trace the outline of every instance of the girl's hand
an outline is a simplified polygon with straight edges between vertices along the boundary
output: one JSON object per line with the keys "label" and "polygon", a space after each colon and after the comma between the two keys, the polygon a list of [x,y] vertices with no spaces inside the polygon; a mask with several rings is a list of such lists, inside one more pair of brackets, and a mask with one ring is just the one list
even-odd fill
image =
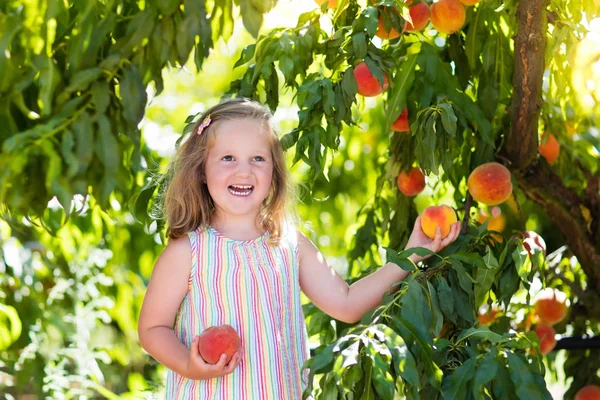
{"label": "girl's hand", "polygon": [[[436,234],[433,240],[425,235],[421,227],[421,216],[419,215],[415,222],[413,229],[406,246],[406,249],[418,247],[422,247],[430,250],[436,253],[438,252],[456,240],[460,232],[460,221],[452,224],[448,236],[442,239],[441,236],[441,231],[439,227],[436,228]],[[422,261],[428,257],[420,257],[415,254],[411,255],[411,259],[415,262]]]}
{"label": "girl's hand", "polygon": [[199,352],[199,336],[196,336],[193,341],[191,346],[186,370],[184,376],[190,379],[197,380],[203,380],[210,379],[226,375],[232,373],[239,364],[241,360],[241,350],[235,353],[228,364],[225,364],[226,357],[224,353],[216,364],[209,364],[202,358]]}

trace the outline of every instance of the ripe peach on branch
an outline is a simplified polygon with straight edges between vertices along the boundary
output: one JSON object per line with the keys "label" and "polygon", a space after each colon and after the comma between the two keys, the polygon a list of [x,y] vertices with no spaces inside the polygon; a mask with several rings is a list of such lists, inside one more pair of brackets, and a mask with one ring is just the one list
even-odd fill
{"label": "ripe peach on branch", "polygon": [[496,162],[490,162],[476,167],[471,173],[467,182],[468,189],[472,197],[479,202],[488,205],[497,205],[505,201],[512,193],[511,175],[507,168]]}
{"label": "ripe peach on branch", "polygon": [[536,335],[540,338],[540,351],[543,356],[547,354],[556,347],[555,331],[551,326],[542,324],[536,325],[535,331]]}
{"label": "ripe peach on branch", "polygon": [[463,25],[466,19],[466,14],[464,6],[457,0],[439,0],[431,6],[431,22],[435,29],[441,33],[450,34],[457,32]]}
{"label": "ripe peach on branch", "polygon": [[406,196],[415,196],[421,192],[424,188],[426,183],[424,175],[420,168],[413,167],[409,170],[408,174],[403,169],[400,173],[397,179],[398,186],[401,192]]}
{"label": "ripe peach on branch", "polygon": [[371,97],[379,95],[388,88],[389,83],[387,74],[383,71],[383,86],[371,72],[367,64],[363,61],[354,68],[354,76],[357,82],[358,94],[367,97]]}
{"label": "ripe peach on branch", "polygon": [[393,131],[400,132],[408,132],[409,130],[408,112],[408,108],[405,108],[399,116],[394,122],[391,127]]}
{"label": "ripe peach on branch", "polygon": [[540,321],[544,324],[553,325],[563,320],[566,316],[568,309],[566,303],[566,294],[558,290],[550,288],[546,288],[538,294],[537,298],[534,304],[535,311]]}

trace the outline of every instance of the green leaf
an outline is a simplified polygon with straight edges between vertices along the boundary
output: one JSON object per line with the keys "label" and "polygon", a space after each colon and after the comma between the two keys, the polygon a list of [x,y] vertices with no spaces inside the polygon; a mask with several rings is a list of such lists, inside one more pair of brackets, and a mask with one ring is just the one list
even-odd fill
{"label": "green leaf", "polygon": [[497,269],[477,268],[476,271],[476,281],[474,293],[475,297],[475,304],[478,305],[482,304],[487,294],[495,281],[496,275],[498,271]]}
{"label": "green leaf", "polygon": [[451,264],[452,268],[456,273],[459,283],[460,287],[464,290],[464,292],[470,295],[473,293],[473,285],[474,281],[472,277],[470,276],[461,262],[456,260],[450,259]]}
{"label": "green leaf", "polygon": [[44,117],[51,115],[52,111],[52,105],[55,91],[61,80],[61,74],[53,59],[48,58],[45,63],[43,68],[40,69],[39,76],[39,84],[40,88],[39,95],[39,101],[41,112],[41,116]]}
{"label": "green leaf", "polygon": [[352,42],[354,53],[354,57],[362,59],[363,58],[367,55],[367,42],[364,33],[360,32],[362,33],[355,33],[352,37]]}
{"label": "green leaf", "polygon": [[546,400],[551,398],[546,388],[541,389],[537,384],[531,372],[523,360],[517,355],[510,352],[506,352],[511,380],[515,383],[516,393],[520,399],[535,400]]}
{"label": "green leaf", "polygon": [[417,271],[418,269],[412,260],[406,257],[401,257],[399,253],[392,249],[386,247],[382,247],[385,249],[386,253],[387,262],[393,263],[397,265],[402,269],[406,271]]}
{"label": "green leaf", "polygon": [[[430,300],[429,304],[432,314],[432,325],[434,336],[438,337],[442,329],[444,320],[442,311],[438,302],[438,295],[436,291],[434,286],[428,281],[426,281]],[[443,301],[447,301],[445,298]]]}
{"label": "green leaf", "polygon": [[75,141],[75,154],[78,160],[79,168],[78,174],[82,174],[86,171],[92,160],[95,148],[94,133],[94,127],[90,116],[87,112],[82,112],[77,120],[72,123],[71,128],[74,133]]}
{"label": "green leaf", "polygon": [[473,381],[473,396],[475,400],[485,400],[484,392],[484,388],[496,377],[498,369],[498,363],[496,360],[497,353],[494,347],[493,347],[484,358],[479,361],[477,367]]}
{"label": "green leaf", "polygon": [[386,114],[385,129],[389,131],[393,122],[400,114],[406,106],[407,101],[406,100],[408,93],[413,85],[415,73],[415,69],[417,62],[417,55],[414,54],[407,57],[400,67],[394,78],[394,84],[393,91],[388,99],[388,106]]}
{"label": "green leaf", "polygon": [[91,88],[92,98],[95,108],[96,114],[100,115],[105,113],[110,103],[111,90],[108,83],[105,81],[100,81],[94,83]]}
{"label": "green leaf", "polygon": [[444,128],[449,135],[453,137],[456,135],[457,118],[452,107],[449,103],[442,103],[438,105],[440,109],[441,113],[441,117]]}
{"label": "green leaf", "polygon": [[470,358],[448,376],[444,377],[442,385],[442,392],[445,399],[463,399],[467,398],[466,394],[468,389],[467,385],[468,381],[472,378],[475,371],[476,359]]}
{"label": "green leaf", "polygon": [[111,179],[115,180],[120,164],[120,160],[121,150],[118,142],[112,132],[110,120],[105,114],[98,117],[97,124],[98,127],[95,148],[97,156],[104,166],[108,174],[112,175]]}
{"label": "green leaf", "polygon": [[515,268],[519,276],[523,282],[528,282],[528,277],[531,271],[532,266],[531,261],[528,255],[527,251],[522,244],[523,243],[518,243],[516,248],[512,254],[512,258],[515,263]]}
{"label": "green leaf", "polygon": [[235,63],[233,68],[237,68],[237,67],[247,63],[254,57],[256,46],[256,44],[251,44],[247,46],[242,50],[240,57],[236,63]]}
{"label": "green leaf", "polygon": [[254,2],[251,0],[240,0],[240,5],[242,17],[243,24],[246,29],[254,38],[258,38],[259,31],[262,25],[263,17],[262,13],[256,8]]}
{"label": "green leaf", "polygon": [[78,160],[73,151],[75,140],[72,131],[67,129],[64,132],[62,136],[61,147],[61,153],[66,164],[68,168],[66,172],[66,177],[70,178],[74,177],[77,173],[79,169],[79,164]]}
{"label": "green leaf", "polygon": [[421,330],[418,330],[416,326],[406,319],[401,316],[398,316],[393,319],[393,322],[398,328],[407,330],[420,345],[419,350],[419,360],[422,364],[428,378],[429,383],[436,389],[440,389],[442,381],[443,373],[436,363],[432,360],[432,348],[431,344],[432,341],[429,335],[422,335]]}
{"label": "green leaf", "polygon": [[[422,286],[417,280],[412,279],[407,282],[407,291],[402,295],[401,302],[402,300],[401,316],[412,324],[419,333],[419,337],[426,338],[430,344],[431,342],[431,336],[427,331],[432,318],[431,310],[426,306],[428,303]],[[415,312],[415,310],[421,310],[421,312]]]}
{"label": "green leaf", "polygon": [[484,339],[489,341],[493,343],[499,343],[505,340],[502,336],[496,333],[491,331],[487,326],[480,326],[482,327],[472,328],[462,332],[457,339],[457,343],[463,340],[471,339]]}
{"label": "green leaf", "polygon": [[128,64],[123,68],[122,77],[119,83],[119,89],[121,100],[123,115],[128,123],[135,128],[143,117],[147,100],[147,96],[138,68],[133,64]]}
{"label": "green leaf", "polygon": [[491,246],[486,246],[486,253],[483,259],[483,260],[485,264],[488,268],[498,269],[500,265],[498,261],[494,255],[490,247]]}
{"label": "green leaf", "polygon": [[390,363],[383,358],[379,353],[372,354],[373,362],[373,381],[377,394],[384,400],[393,400],[395,391],[395,385],[392,376],[389,371]]}
{"label": "green leaf", "polygon": [[436,279],[437,291],[439,298],[439,302],[441,310],[446,317],[447,318],[454,323],[456,323],[456,316],[454,308],[454,303],[452,291],[446,279],[439,275]]}

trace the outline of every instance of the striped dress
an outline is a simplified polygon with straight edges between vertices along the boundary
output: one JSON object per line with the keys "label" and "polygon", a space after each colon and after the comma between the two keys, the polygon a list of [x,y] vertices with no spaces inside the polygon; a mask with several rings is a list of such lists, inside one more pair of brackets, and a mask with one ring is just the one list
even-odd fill
{"label": "striped dress", "polygon": [[272,246],[267,243],[267,234],[252,240],[242,241],[227,238],[209,226],[205,229],[199,228],[189,234],[192,252],[192,264],[188,292],[183,300],[176,318],[174,330],[177,337],[189,348],[195,335],[199,335],[208,327],[223,324],[230,324],[240,335],[243,352],[241,362],[231,374],[222,377],[200,381],[189,380],[172,371],[168,371],[166,393],[167,399],[203,399],[220,400],[251,399],[264,400],[301,399],[307,380],[307,373],[300,370],[308,355],[307,333],[301,306],[298,267],[298,249],[295,229],[288,229],[278,246]]}

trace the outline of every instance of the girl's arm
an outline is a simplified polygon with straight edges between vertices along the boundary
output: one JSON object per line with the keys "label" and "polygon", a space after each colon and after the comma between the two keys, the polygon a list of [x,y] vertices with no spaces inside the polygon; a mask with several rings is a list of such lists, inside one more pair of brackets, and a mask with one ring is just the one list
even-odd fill
{"label": "girl's arm", "polygon": [[240,354],[235,355],[227,366],[224,357],[216,364],[207,364],[199,354],[197,337],[195,337],[190,350],[176,337],[173,327],[176,315],[181,303],[187,292],[191,268],[191,246],[187,237],[183,237],[170,242],[156,262],[146,293],[139,318],[138,331],[140,343],[145,350],[159,362],[180,375],[192,379],[207,379],[231,373],[240,362]]}
{"label": "girl's arm", "polygon": [[[376,271],[349,286],[345,280],[331,267],[316,247],[306,236],[298,232],[299,241],[300,283],[303,292],[317,307],[334,318],[349,323],[357,322],[368,311],[381,303],[383,296],[389,289],[391,285],[406,278],[409,272],[403,270],[395,264],[388,263]],[[438,227],[435,239],[430,239],[425,236],[420,227],[420,217],[418,217],[408,242],[406,248],[424,247],[437,252],[451,243],[457,238],[460,231],[460,223],[458,222],[452,225],[449,235],[443,241]],[[414,254],[409,257],[415,262],[423,260]]]}

